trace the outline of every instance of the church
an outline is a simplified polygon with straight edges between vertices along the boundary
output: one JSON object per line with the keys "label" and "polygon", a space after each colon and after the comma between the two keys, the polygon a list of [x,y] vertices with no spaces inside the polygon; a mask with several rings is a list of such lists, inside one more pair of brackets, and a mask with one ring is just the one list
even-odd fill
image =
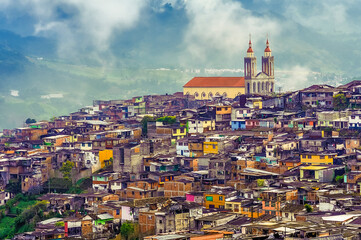
{"label": "church", "polygon": [[239,95],[250,95],[254,94],[259,95],[268,95],[274,92],[274,58],[271,53],[268,38],[266,42],[266,47],[264,51],[264,56],[262,56],[262,71],[257,74],[257,59],[254,54],[251,39],[249,42],[249,46],[246,57],[244,59],[244,77],[195,77],[188,82],[183,87],[183,95],[194,95],[195,99],[204,100],[212,98],[214,96],[223,96],[227,98],[234,98]]}

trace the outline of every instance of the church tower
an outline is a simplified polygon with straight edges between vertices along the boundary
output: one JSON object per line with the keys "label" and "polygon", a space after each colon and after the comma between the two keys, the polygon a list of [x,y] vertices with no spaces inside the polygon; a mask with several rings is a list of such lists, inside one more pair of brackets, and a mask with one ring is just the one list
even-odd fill
{"label": "church tower", "polygon": [[263,72],[266,76],[267,74],[267,80],[265,84],[264,94],[265,93],[270,93],[274,92],[274,58],[271,53],[271,48],[270,50],[269,43],[268,39],[267,37],[266,46],[266,47],[264,51],[264,56],[262,56],[262,74]]}
{"label": "church tower", "polygon": [[244,59],[244,76],[245,80],[246,94],[251,94],[255,92],[257,92],[255,88],[256,88],[256,84],[251,80],[255,78],[257,71],[257,61],[253,51],[252,46],[251,38],[250,37],[249,43],[249,47],[247,51],[247,55]]}

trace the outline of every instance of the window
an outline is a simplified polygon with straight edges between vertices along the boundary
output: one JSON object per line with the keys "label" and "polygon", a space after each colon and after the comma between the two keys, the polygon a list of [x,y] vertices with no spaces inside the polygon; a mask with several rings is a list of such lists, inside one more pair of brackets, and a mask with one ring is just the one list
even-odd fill
{"label": "window", "polygon": [[216,145],[215,144],[212,145],[214,150],[215,148],[216,150]]}
{"label": "window", "polygon": [[120,209],[116,209],[116,215],[119,215],[120,213]]}
{"label": "window", "polygon": [[265,201],[265,207],[269,207],[269,201]]}
{"label": "window", "polygon": [[[162,224],[162,220],[159,220],[159,224]],[[162,230],[161,231],[162,233]]]}
{"label": "window", "polygon": [[313,157],[310,155],[307,156],[309,160],[310,159]]}
{"label": "window", "polygon": [[219,201],[223,201],[223,196],[219,196]]}
{"label": "window", "polygon": [[325,159],[325,156],[320,156],[320,159]]}
{"label": "window", "polygon": [[213,196],[206,196],[206,201],[213,201]]}
{"label": "window", "polygon": [[213,205],[209,205],[209,208],[215,208],[215,206]]}

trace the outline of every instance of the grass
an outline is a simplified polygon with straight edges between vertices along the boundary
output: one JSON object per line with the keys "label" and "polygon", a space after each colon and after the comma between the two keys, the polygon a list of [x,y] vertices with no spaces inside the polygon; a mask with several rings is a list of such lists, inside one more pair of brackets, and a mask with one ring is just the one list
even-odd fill
{"label": "grass", "polygon": [[38,201],[36,200],[32,200],[28,201],[21,201],[17,203],[14,207],[10,208],[10,213],[13,214],[17,214],[17,209],[20,209],[22,211],[30,207],[31,206],[35,205]]}

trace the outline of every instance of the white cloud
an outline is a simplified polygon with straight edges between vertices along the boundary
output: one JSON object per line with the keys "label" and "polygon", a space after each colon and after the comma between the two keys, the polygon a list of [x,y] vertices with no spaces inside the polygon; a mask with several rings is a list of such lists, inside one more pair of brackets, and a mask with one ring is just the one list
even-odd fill
{"label": "white cloud", "polygon": [[260,41],[265,44],[267,33],[271,33],[273,36],[277,36],[281,30],[277,22],[264,16],[256,16],[250,11],[244,8],[240,2],[221,0],[210,0],[206,2],[201,0],[185,1],[185,8],[190,22],[185,37],[185,44],[190,55],[201,61],[207,61],[210,52],[214,51],[219,52],[228,57],[240,56],[244,56],[248,46],[249,33],[252,33],[252,42],[255,44]]}
{"label": "white cloud", "polygon": [[87,51],[91,54],[95,52],[101,54],[107,51],[113,35],[115,31],[119,32],[134,27],[141,16],[141,12],[147,1],[139,0],[109,0],[105,1],[91,0],[59,0],[55,1],[51,0],[13,0],[3,2],[0,7],[3,11],[10,10],[27,13],[36,19],[36,23],[34,27],[34,34],[56,38],[59,44],[59,54],[63,56],[70,55],[76,55],[79,50]]}
{"label": "white cloud", "polygon": [[55,93],[52,94],[42,95],[41,98],[44,99],[60,98],[61,98],[65,97],[62,95],[64,94],[58,93],[53,94]]}
{"label": "white cloud", "polygon": [[[284,68],[288,70],[286,71],[279,71],[275,72],[275,76],[277,80],[275,85],[277,85],[275,90],[278,91],[278,87],[281,87],[282,92],[283,91],[292,91],[301,89],[309,86],[310,84],[310,78],[315,77],[313,74],[310,69],[304,66],[297,65],[289,68]],[[318,84],[315,82],[311,83],[314,84]]]}
{"label": "white cloud", "polygon": [[17,90],[10,90],[10,95],[16,97],[20,96],[19,95],[19,91]]}
{"label": "white cloud", "polygon": [[360,11],[360,6],[359,1],[349,0],[345,0],[341,1],[337,0],[313,1],[301,0],[299,1],[285,1],[284,7],[285,5],[284,15],[288,18],[306,27],[325,33],[347,33],[360,32],[359,19],[360,21],[358,14],[353,13],[352,11]]}

